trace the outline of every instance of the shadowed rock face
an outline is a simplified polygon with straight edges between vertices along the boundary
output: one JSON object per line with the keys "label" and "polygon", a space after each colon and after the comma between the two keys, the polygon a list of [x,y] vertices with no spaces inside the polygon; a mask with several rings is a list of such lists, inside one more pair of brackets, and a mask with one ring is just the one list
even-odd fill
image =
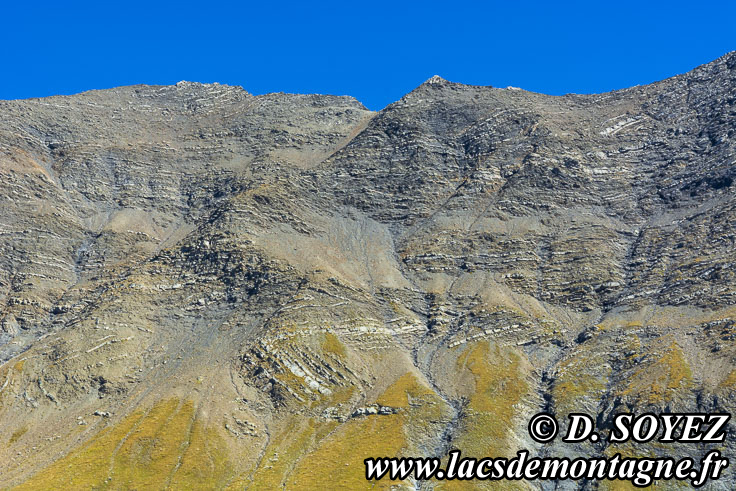
{"label": "shadowed rock face", "polygon": [[[589,412],[605,427],[616,412],[733,411],[736,403],[736,149],[736,54],[732,53],[683,75],[650,85],[599,95],[546,96],[515,89],[467,86],[435,77],[376,114],[349,97],[278,94],[252,96],[239,87],[182,82],[172,87],[134,86],[64,97],[0,102],[0,465],[0,482],[29,489],[102,487],[317,488],[364,486],[363,459],[372,456],[443,456],[453,446],[472,456],[508,456],[523,448],[547,455],[704,455],[704,446],[553,444],[544,449],[529,439],[525,424],[535,412]],[[406,487],[438,488],[468,483],[405,483]],[[736,459],[736,443],[730,435],[721,452]],[[554,483],[518,485],[552,489]],[[719,484],[735,485],[728,473]]]}

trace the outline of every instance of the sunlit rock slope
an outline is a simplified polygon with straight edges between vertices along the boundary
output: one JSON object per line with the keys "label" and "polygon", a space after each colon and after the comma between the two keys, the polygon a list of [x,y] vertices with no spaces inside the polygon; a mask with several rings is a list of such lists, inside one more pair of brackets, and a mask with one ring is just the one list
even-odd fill
{"label": "sunlit rock slope", "polygon": [[[513,455],[522,447],[541,455],[703,455],[704,446],[537,445],[526,433],[527,419],[536,412],[589,412],[605,427],[618,411],[735,411],[736,392],[736,54],[732,53],[689,73],[653,84],[599,95],[548,96],[515,89],[469,86],[435,77],[376,114],[349,97],[282,94],[252,95],[238,87],[181,82],[175,86],[133,86],[63,97],[0,102],[0,486],[22,489],[365,489],[363,458],[374,456],[443,456],[452,447],[476,457]],[[379,482],[375,488],[455,489],[469,482]],[[577,489],[583,484],[511,482],[507,488]],[[736,459],[736,440],[730,435],[721,451]],[[729,473],[717,485],[736,486]]]}

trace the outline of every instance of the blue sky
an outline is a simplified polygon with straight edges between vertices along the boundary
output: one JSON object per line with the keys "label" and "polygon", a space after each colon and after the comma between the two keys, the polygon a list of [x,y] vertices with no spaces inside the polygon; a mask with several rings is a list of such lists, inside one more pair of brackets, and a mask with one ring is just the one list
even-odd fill
{"label": "blue sky", "polygon": [[654,81],[686,71],[736,49],[736,2],[648,2],[644,1],[574,2],[469,2],[458,0],[441,2],[197,2],[13,2],[0,7],[0,99],[35,97],[141,83],[170,84],[183,80],[241,85],[251,93],[284,92],[350,94],[377,111],[435,74],[456,82],[504,87],[509,85],[551,94],[600,92]]}

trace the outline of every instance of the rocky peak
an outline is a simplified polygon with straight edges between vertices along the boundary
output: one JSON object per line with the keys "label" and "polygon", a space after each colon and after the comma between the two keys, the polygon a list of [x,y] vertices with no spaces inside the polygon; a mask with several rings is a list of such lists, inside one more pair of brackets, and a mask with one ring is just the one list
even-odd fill
{"label": "rocky peak", "polygon": [[438,85],[442,84],[447,83],[447,81],[438,75],[434,75],[424,82],[424,84],[433,85]]}

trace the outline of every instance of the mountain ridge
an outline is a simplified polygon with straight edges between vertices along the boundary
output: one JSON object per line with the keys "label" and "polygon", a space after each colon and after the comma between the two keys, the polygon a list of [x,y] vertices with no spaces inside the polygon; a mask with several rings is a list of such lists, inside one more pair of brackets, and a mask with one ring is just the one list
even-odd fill
{"label": "mountain ridge", "polygon": [[[118,86],[100,89],[90,89],[75,93],[11,99],[0,99],[0,102],[31,101],[58,98],[67,98],[93,94],[100,92],[130,89],[158,89],[176,87],[196,86],[204,88],[212,88],[221,87],[227,89],[240,89],[246,94],[254,97],[280,95],[308,95],[334,97],[346,97],[358,100],[354,96],[348,95],[278,92],[270,92],[256,95],[249,92],[241,85],[234,85],[217,82],[202,82],[182,80],[174,84],[150,84],[142,83]],[[680,77],[684,77],[697,71],[721,64],[733,64],[736,57],[736,49],[726,53],[710,62],[699,65],[686,72],[650,82],[598,93],[577,93],[573,92],[557,95],[531,91],[520,87],[496,87],[492,85],[482,85],[468,84],[448,80],[439,75],[434,75],[407,93],[407,95],[426,84],[432,85],[436,82],[449,84],[468,87],[478,87],[493,88],[503,90],[520,90],[527,93],[552,97],[591,96],[598,96],[655,85]]]}
{"label": "mountain ridge", "polygon": [[[534,412],[589,412],[606,425],[619,411],[730,411],[734,404],[734,262],[736,79],[735,51],[690,72],[654,84],[601,94],[557,96],[451,83],[423,84],[377,113],[349,97],[283,94],[251,95],[241,88],[204,84],[116,89],[64,97],[66,107],[46,106],[33,100],[0,103],[0,201],[3,205],[0,231],[0,407],[0,480],[23,489],[58,487],[284,487],[364,486],[362,460],[371,456],[440,455],[452,445],[473,456],[509,456],[522,447],[540,455],[591,456],[613,451],[700,456],[704,450],[687,447],[539,444],[529,439],[525,424]],[[402,487],[443,488],[454,484],[404,482]],[[733,454],[734,440],[729,435],[723,454]],[[520,487],[548,489],[533,481]]]}

